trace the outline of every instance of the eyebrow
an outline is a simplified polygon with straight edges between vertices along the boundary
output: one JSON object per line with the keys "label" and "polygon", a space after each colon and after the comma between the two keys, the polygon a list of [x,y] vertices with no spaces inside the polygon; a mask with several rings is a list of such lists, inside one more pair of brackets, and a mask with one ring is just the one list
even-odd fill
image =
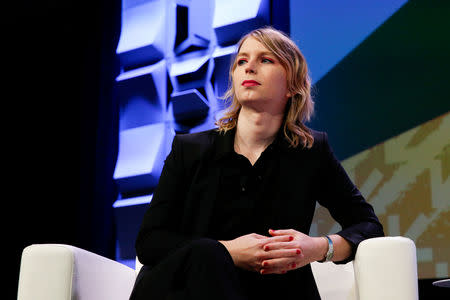
{"label": "eyebrow", "polygon": [[[272,52],[268,51],[262,51],[264,52],[259,52],[258,54],[259,56],[268,55],[275,56]],[[244,56],[248,57],[249,55],[248,53],[244,52],[240,52],[236,55],[239,57],[240,56]]]}

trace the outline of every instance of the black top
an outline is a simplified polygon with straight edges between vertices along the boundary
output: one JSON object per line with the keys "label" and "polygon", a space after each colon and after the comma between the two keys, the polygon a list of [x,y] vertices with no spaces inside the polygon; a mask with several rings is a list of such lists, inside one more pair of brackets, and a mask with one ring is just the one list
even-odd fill
{"label": "black top", "polygon": [[276,140],[263,151],[253,166],[245,156],[239,154],[234,151],[234,144],[235,130],[227,132],[224,136],[224,147],[219,150],[221,157],[222,157],[220,162],[222,169],[219,187],[219,192],[215,204],[210,231],[208,235],[218,240],[230,240],[243,235],[251,233],[256,233],[267,236],[269,227],[274,223],[275,215],[271,213],[275,189],[279,188],[277,184],[272,184],[277,181],[276,175],[278,168],[278,162],[277,158],[280,153],[278,145],[280,141]]}
{"label": "black top", "polygon": [[[284,137],[279,134],[272,145],[265,150],[253,167],[233,150],[234,133],[230,131],[224,135],[214,129],[198,133],[174,136],[171,153],[167,157],[151,203],[144,217],[136,242],[136,251],[139,259],[144,265],[155,266],[170,255],[174,268],[183,263],[183,259],[187,251],[185,246],[196,240],[207,237],[218,239],[229,239],[254,232],[266,235],[269,226],[274,229],[293,229],[308,235],[317,203],[327,208],[332,216],[342,227],[338,234],[352,244],[352,255],[345,262],[353,259],[358,245],[362,241],[369,238],[383,236],[383,228],[370,205],[352,182],[339,162],[334,155],[325,133],[312,130],[314,141],[312,148],[291,147]],[[280,286],[291,283],[301,283],[301,289],[304,299],[318,299],[318,294],[310,264],[279,276],[266,275],[258,277],[258,286],[261,281],[271,280],[280,281]],[[260,175],[262,183],[257,182]]]}

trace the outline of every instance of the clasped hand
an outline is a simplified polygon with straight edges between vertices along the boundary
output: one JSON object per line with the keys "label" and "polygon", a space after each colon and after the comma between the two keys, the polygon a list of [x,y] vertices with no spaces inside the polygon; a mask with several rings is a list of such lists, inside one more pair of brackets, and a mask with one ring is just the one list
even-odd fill
{"label": "clasped hand", "polygon": [[301,267],[321,257],[318,253],[318,240],[293,229],[281,230],[275,230],[269,229],[270,237],[265,236],[254,233],[242,236],[230,241],[221,241],[227,249],[232,257],[235,265],[246,270],[258,272],[261,274],[283,274],[287,272]]}

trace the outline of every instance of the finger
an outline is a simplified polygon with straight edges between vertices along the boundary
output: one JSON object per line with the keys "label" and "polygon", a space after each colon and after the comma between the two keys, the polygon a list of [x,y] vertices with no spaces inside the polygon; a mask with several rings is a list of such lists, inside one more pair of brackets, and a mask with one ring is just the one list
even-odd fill
{"label": "finger", "polygon": [[280,242],[289,242],[294,240],[294,237],[291,235],[282,235],[278,236],[268,237],[265,241],[264,245],[269,244],[267,243]]}
{"label": "finger", "polygon": [[299,249],[301,250],[296,242],[269,242],[263,246],[263,250],[266,251],[270,251],[280,249]]}
{"label": "finger", "polygon": [[273,259],[284,258],[295,257],[300,258],[302,255],[302,253],[300,249],[281,249],[277,250],[267,251],[263,257],[264,260]]}
{"label": "finger", "polygon": [[263,275],[274,274],[283,274],[287,273],[288,270],[280,270],[266,269],[262,269],[258,272]]}
{"label": "finger", "polygon": [[268,269],[264,268],[259,271],[259,272],[261,275],[278,274],[284,274],[289,270],[285,269]]}
{"label": "finger", "polygon": [[269,234],[273,236],[288,235],[296,235],[294,234],[299,233],[295,230],[291,229],[281,229],[277,230],[269,229]]}
{"label": "finger", "polygon": [[267,260],[262,262],[262,267],[260,271],[261,274],[281,274],[285,271],[293,270],[297,267],[297,263],[294,260],[286,258],[277,258],[279,259],[275,259]]}
{"label": "finger", "polygon": [[298,267],[300,267],[300,263],[298,263],[294,260],[286,258],[275,258],[277,259],[272,259],[266,260],[261,263],[262,267],[260,268],[266,270],[270,270],[273,272],[279,272],[285,270],[292,270]]}

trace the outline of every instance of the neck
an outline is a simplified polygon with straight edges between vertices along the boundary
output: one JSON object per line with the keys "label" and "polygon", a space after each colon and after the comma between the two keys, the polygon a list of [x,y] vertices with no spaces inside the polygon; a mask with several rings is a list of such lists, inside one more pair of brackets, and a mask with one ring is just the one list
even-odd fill
{"label": "neck", "polygon": [[246,107],[242,107],[238,118],[235,139],[235,149],[241,149],[240,153],[244,149],[246,149],[261,152],[269,145],[273,142],[280,127],[281,127],[284,115],[282,113],[274,115],[264,111],[260,112],[248,109]]}

